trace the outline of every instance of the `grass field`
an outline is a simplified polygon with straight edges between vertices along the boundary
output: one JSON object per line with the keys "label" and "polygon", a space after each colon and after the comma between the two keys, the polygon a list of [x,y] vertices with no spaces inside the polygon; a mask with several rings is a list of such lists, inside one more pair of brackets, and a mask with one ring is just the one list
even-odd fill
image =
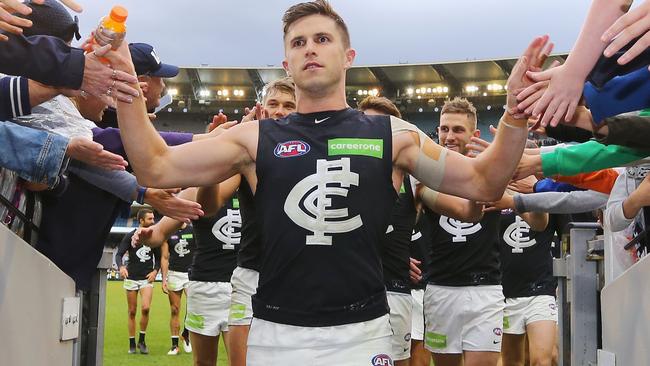
{"label": "grass field", "polygon": [[[165,355],[171,346],[169,323],[170,314],[168,296],[162,292],[160,282],[155,283],[150,311],[150,319],[146,335],[146,342],[149,349],[149,355],[136,354],[132,355],[127,354],[128,348],[127,313],[126,295],[121,281],[109,281],[107,285],[107,299],[104,356],[104,366],[163,366],[192,365],[192,355],[183,353],[181,345],[181,354],[177,356],[171,356]],[[220,338],[218,365],[228,365],[226,353]],[[185,317],[185,295],[183,299],[181,319]],[[138,331],[139,311],[136,320],[136,339]]]}

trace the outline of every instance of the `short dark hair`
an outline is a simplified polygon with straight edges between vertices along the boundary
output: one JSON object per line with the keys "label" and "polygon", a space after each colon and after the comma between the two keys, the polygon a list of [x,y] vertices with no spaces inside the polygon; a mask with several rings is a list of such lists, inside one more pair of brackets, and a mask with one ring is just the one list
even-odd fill
{"label": "short dark hair", "polygon": [[153,213],[154,212],[150,209],[146,208],[141,208],[137,213],[137,219],[139,224],[140,220],[144,220],[147,214],[151,213],[152,215]]}
{"label": "short dark hair", "polygon": [[316,15],[322,15],[334,20],[334,21],[343,35],[343,41],[346,48],[350,48],[350,38],[348,29],[344,21],[338,13],[337,14],[327,0],[316,0],[315,1],[305,2],[291,6],[284,14],[282,19],[283,23],[283,30],[285,39],[291,25],[298,20],[307,16]]}
{"label": "short dark hair", "polygon": [[398,118],[401,118],[401,114],[399,110],[394,103],[387,98],[383,97],[369,96],[364,99],[358,104],[358,109],[361,111],[372,109],[388,115],[391,115]]}

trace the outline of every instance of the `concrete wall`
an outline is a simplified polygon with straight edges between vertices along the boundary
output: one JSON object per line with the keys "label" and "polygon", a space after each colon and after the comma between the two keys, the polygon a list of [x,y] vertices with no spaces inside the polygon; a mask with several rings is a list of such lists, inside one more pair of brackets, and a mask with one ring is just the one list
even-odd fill
{"label": "concrete wall", "polygon": [[46,258],[5,227],[0,224],[0,328],[0,365],[23,366],[46,365],[72,365],[73,351],[73,341],[60,342],[62,304],[63,298],[75,296],[75,286],[73,280],[66,275]]}
{"label": "concrete wall", "polygon": [[630,268],[618,278],[604,288],[601,293],[601,306],[603,349],[616,355],[616,365],[650,365],[650,288],[647,284],[650,280],[650,256],[646,256]]}

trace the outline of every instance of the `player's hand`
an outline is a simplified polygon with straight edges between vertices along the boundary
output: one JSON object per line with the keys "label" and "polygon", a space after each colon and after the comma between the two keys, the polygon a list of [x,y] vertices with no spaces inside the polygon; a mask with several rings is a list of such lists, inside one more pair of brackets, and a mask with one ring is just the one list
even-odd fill
{"label": "player's hand", "polygon": [[167,280],[165,277],[162,281],[162,292],[166,294],[168,294],[168,289]]}
{"label": "player's hand", "polygon": [[534,38],[528,46],[513,68],[507,82],[507,112],[515,118],[520,119],[526,118],[525,114],[517,108],[517,92],[523,90],[534,82],[527,76],[526,72],[532,69],[536,69],[541,67],[549,55],[553,48],[553,44],[549,42],[549,37],[547,35]]}
{"label": "player's hand", "polygon": [[146,227],[148,228],[139,227],[134,234],[131,239],[131,245],[134,249],[135,248],[141,245],[146,245],[152,237],[154,230],[152,227]]}
{"label": "player's hand", "polygon": [[157,272],[158,271],[154,270],[153,271],[148,274],[147,274],[146,278],[148,282],[153,283],[155,280],[157,273]]}
{"label": "player's hand", "polygon": [[201,209],[201,205],[195,202],[179,198],[175,194],[180,192],[180,189],[162,189],[148,188],[145,194],[144,201],[154,207],[159,212],[162,214],[178,221],[184,222],[189,224],[191,220],[196,220],[205,213]]}
{"label": "player's hand", "polygon": [[[86,53],[84,67],[83,80],[80,89],[84,92],[101,98],[112,99],[116,99],[123,102],[130,103],[133,101],[133,97],[139,96],[139,92],[128,84],[136,84],[138,81],[136,77],[129,73],[112,68],[101,62],[100,57],[104,57],[109,59],[114,67],[121,63],[123,64],[127,62],[122,60],[123,56],[116,52],[111,51],[111,45],[100,47],[94,45],[94,51]],[[123,45],[119,49],[125,49],[128,54],[128,48],[125,41]],[[132,63],[129,59],[128,63]]]}
{"label": "player's hand", "polygon": [[[32,21],[12,14],[17,12],[23,15],[31,15],[32,9],[21,2],[17,0],[0,0],[0,30],[19,35],[23,33],[23,28],[28,28],[33,25]],[[8,41],[8,37],[4,34],[0,34],[0,41]]]}
{"label": "player's hand", "polygon": [[128,271],[126,267],[127,266],[121,266],[119,269],[119,273],[121,278],[126,279],[128,278]]}
{"label": "player's hand", "polygon": [[66,155],[73,159],[78,160],[87,164],[109,170],[124,170],[128,163],[122,156],[104,150],[102,145],[83,137],[72,137],[69,142],[66,151]]}
{"label": "player's hand", "polygon": [[470,150],[467,156],[471,157],[475,157],[486,150],[490,145],[490,142],[484,140],[478,137],[471,137],[470,139],[470,143],[466,145],[466,149]]}
{"label": "player's hand", "polygon": [[538,180],[534,175],[530,175],[530,176],[523,179],[511,181],[508,185],[507,188],[513,191],[524,194],[534,193],[534,188],[535,184]]}
{"label": "player's hand", "polygon": [[422,280],[422,272],[420,268],[419,269],[419,265],[421,265],[421,261],[419,261],[413,258],[409,258],[409,275],[412,282],[417,284],[418,283]]}
{"label": "player's hand", "polygon": [[603,33],[601,40],[604,42],[611,42],[605,49],[603,53],[606,57],[611,57],[636,37],[641,36],[630,49],[625,52],[617,61],[620,65],[624,65],[636,57],[650,46],[650,1],[647,0],[635,8],[623,15]]}
{"label": "player's hand", "polygon": [[531,114],[535,116],[542,115],[540,122],[542,126],[546,126],[550,123],[552,126],[556,126],[561,121],[570,122],[582,96],[585,80],[578,75],[562,65],[551,69],[538,72],[529,71],[526,75],[536,82],[549,81],[548,87],[536,103]]}
{"label": "player's hand", "polygon": [[514,209],[514,201],[513,196],[506,192],[504,192],[503,196],[499,201],[493,202],[481,202],[485,205],[482,212],[500,211],[506,209]]}

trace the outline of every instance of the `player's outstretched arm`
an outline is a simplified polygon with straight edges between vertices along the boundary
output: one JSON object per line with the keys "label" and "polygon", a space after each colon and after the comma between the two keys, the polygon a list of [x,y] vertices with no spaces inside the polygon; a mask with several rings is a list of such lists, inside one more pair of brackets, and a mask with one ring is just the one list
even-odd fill
{"label": "player's outstretched arm", "polygon": [[483,206],[473,201],[437,192],[418,183],[417,196],[420,201],[431,210],[439,214],[464,222],[477,222],[481,220],[483,216]]}
{"label": "player's outstretched arm", "polygon": [[200,203],[202,207],[206,217],[208,217],[216,215],[218,211],[234,194],[237,190],[241,182],[241,175],[236,175],[218,184],[210,186],[198,188],[198,191],[196,195],[196,201]]}
{"label": "player's outstretched arm", "polygon": [[527,135],[527,116],[521,113],[517,108],[516,92],[532,83],[526,76],[526,71],[539,60],[547,42],[547,37],[537,37],[530,44],[513,68],[507,83],[507,109],[499,124],[493,144],[475,158],[469,158],[455,152],[444,149],[411,125],[396,118],[392,118],[393,136],[394,164],[410,173],[426,186],[440,192],[477,201],[495,201],[500,199],[517,166],[524,149]]}
{"label": "player's outstretched arm", "polygon": [[[143,97],[138,84],[132,86],[140,91],[140,96],[134,99],[132,104],[117,102],[118,123],[121,130],[121,136],[128,156],[140,184],[148,187],[167,188],[210,185],[225,179],[240,171],[242,167],[250,164],[253,160],[250,151],[255,155],[258,129],[258,125],[254,122],[234,127],[214,139],[201,140],[174,147],[168,147],[149,121]],[[126,42],[114,52],[108,52],[107,57],[114,68],[135,75],[134,69]]]}

